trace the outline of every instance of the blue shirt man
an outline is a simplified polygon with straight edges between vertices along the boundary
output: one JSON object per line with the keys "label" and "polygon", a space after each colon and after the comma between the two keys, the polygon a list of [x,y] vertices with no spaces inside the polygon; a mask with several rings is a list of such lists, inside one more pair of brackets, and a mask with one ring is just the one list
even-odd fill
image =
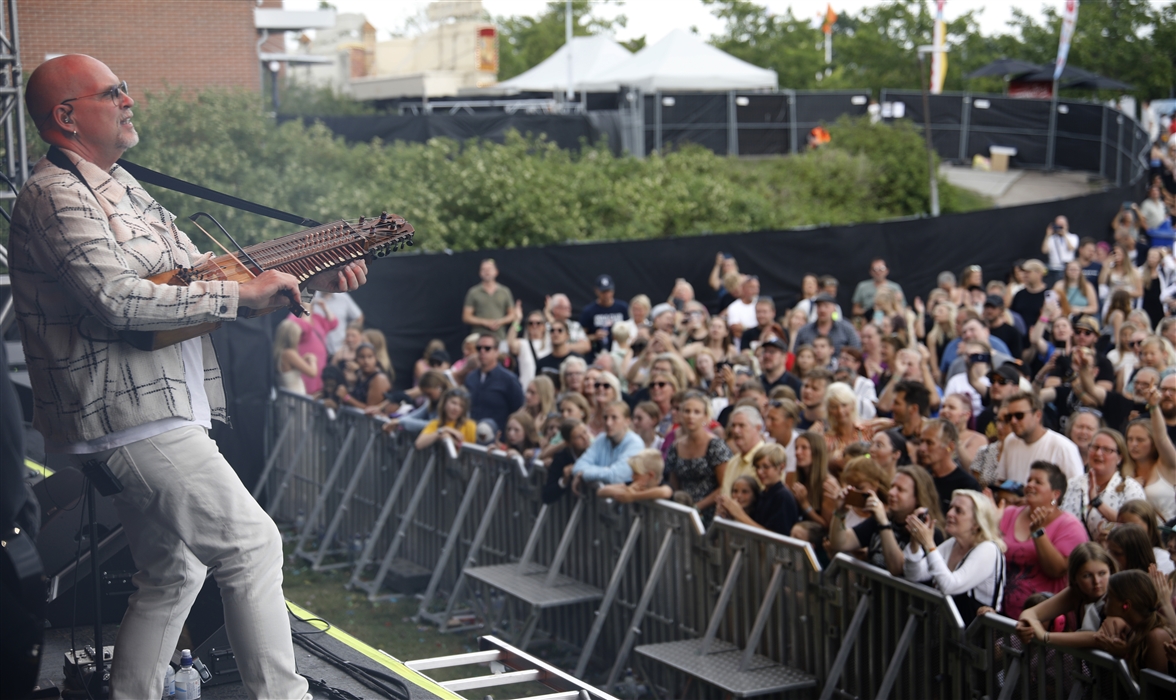
{"label": "blue shirt man", "polygon": [[596,437],[589,447],[574,464],[572,473],[577,481],[585,480],[609,484],[621,484],[631,482],[634,474],[627,460],[646,448],[641,437],[630,430],[630,412],[628,406],[622,401],[616,401],[605,410],[605,433]]}
{"label": "blue shirt man", "polygon": [[515,375],[498,365],[498,344],[493,335],[487,332],[478,339],[476,346],[478,369],[467,375],[464,384],[471,397],[470,415],[477,421],[488,418],[493,419],[499,428],[504,428],[510,414],[520,409],[524,402],[523,390]]}

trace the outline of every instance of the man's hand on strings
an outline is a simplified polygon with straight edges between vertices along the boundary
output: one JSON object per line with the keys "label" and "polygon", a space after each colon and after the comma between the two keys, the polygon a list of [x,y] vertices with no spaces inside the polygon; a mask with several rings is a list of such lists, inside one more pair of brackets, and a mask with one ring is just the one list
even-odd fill
{"label": "man's hand on strings", "polygon": [[332,292],[347,292],[354,291],[367,282],[367,265],[365,260],[361,259],[338,268],[322,272],[308,279],[306,283],[306,288],[313,291]]}
{"label": "man's hand on strings", "polygon": [[264,309],[288,306],[292,303],[290,299],[299,299],[299,291],[297,279],[293,276],[287,273],[275,270],[268,270],[255,277],[239,284],[239,306],[255,309]]}

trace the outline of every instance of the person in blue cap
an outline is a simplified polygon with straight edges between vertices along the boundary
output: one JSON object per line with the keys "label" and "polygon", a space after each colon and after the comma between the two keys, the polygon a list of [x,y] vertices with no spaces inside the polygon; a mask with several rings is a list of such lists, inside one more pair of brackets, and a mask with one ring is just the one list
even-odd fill
{"label": "person in blue cap", "polygon": [[611,329],[613,325],[629,318],[628,303],[615,299],[615,280],[611,275],[602,274],[597,277],[594,286],[596,301],[586,306],[582,311],[580,322],[593,346],[593,353],[608,352],[611,347]]}

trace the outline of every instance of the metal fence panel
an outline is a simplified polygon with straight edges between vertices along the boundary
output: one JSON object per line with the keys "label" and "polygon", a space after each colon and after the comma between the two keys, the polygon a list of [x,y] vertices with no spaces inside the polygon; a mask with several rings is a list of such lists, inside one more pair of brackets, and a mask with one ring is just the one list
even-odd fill
{"label": "metal fence panel", "polygon": [[[1007,618],[983,615],[965,632],[952,600],[931,588],[913,584],[842,554],[822,573],[809,544],[721,519],[705,532],[695,510],[662,500],[625,505],[602,499],[565,497],[543,510],[538,494],[547,477],[544,469],[483,448],[445,444],[417,453],[408,435],[383,435],[380,422],[355,411],[332,412],[305,397],[278,392],[270,408],[266,472],[256,491],[276,520],[295,524],[296,553],[318,567],[353,567],[352,584],[381,597],[386,582],[404,585],[406,577],[424,593],[419,616],[446,630],[466,630],[501,618],[507,632],[546,639],[559,656],[553,663],[599,682],[634,674],[668,697],[722,697],[724,685],[704,671],[723,664],[674,664],[650,651],[685,644],[716,652],[741,673],[727,674],[728,683],[748,687],[770,667],[781,670],[772,682],[820,687],[822,697],[1059,697],[1166,698],[1176,689],[1176,678],[1147,672],[1137,687],[1122,662],[1099,652],[1020,644]],[[583,604],[544,609],[532,618],[524,605],[470,583],[468,567],[504,565],[524,559],[544,566],[562,558],[557,574],[601,593]],[[1115,156],[1129,168],[1139,139],[1131,137]]]}

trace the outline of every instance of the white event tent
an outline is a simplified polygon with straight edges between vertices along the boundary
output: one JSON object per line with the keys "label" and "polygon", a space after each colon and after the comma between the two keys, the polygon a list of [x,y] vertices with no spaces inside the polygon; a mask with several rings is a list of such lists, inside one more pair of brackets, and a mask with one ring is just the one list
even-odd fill
{"label": "white event tent", "polygon": [[660,41],[643,49],[623,63],[590,79],[585,80],[576,87],[593,92],[613,92],[624,86],[635,87],[646,93],[661,91],[715,91],[763,89],[774,90],[778,85],[776,71],[758,67],[734,57],[706,43],[698,36],[682,29],[675,29]]}
{"label": "white event tent", "polygon": [[[633,54],[610,37],[602,35],[583,37],[573,37],[570,47],[572,55],[572,80],[574,89],[579,90],[581,85],[596,80],[598,76],[633,58]],[[568,53],[569,47],[566,43],[544,61],[522,74],[496,84],[492,89],[514,91],[561,92],[567,90],[568,76]]]}

